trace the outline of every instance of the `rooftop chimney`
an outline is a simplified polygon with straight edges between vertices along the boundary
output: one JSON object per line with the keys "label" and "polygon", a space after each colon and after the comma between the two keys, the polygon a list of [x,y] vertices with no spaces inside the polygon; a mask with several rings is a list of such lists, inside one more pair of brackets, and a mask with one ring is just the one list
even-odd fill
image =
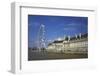
{"label": "rooftop chimney", "polygon": [[80,32],[79,37],[81,40],[81,34]]}
{"label": "rooftop chimney", "polygon": [[68,36],[68,42],[70,40],[70,36]]}
{"label": "rooftop chimney", "polygon": [[75,34],[76,40],[77,38],[77,34]]}

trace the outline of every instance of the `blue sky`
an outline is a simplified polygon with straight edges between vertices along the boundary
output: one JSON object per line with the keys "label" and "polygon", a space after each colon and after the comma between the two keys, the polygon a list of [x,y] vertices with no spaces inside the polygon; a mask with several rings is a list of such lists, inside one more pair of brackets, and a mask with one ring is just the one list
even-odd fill
{"label": "blue sky", "polygon": [[35,47],[37,44],[37,37],[38,37],[37,35],[41,24],[45,25],[45,39],[48,45],[49,41],[53,41],[59,38],[63,38],[65,36],[75,36],[75,34],[83,33],[82,34],[89,32],[88,31],[88,17],[78,17],[74,16],[76,17],[72,16],[49,16],[45,15],[47,16],[43,15],[28,15],[28,41],[29,47]]}

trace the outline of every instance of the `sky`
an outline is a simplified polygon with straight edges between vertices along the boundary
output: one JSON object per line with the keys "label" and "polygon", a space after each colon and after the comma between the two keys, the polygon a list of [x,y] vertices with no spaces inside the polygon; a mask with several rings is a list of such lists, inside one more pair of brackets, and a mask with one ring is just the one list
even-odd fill
{"label": "sky", "polygon": [[48,15],[50,16],[44,15],[28,15],[28,43],[29,47],[36,47],[38,43],[37,40],[38,42],[38,35],[40,34],[38,34],[40,26],[42,25],[46,26],[44,28],[45,33],[44,31],[44,35],[46,43],[47,44],[59,38],[64,38],[64,36],[75,36],[75,34],[79,34],[79,33],[83,34],[88,33],[88,17],[84,17],[72,16],[52,16]]}

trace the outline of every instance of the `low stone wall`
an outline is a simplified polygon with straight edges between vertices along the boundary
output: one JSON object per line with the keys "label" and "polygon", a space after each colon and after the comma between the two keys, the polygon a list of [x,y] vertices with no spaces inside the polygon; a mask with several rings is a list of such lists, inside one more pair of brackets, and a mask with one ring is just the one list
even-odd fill
{"label": "low stone wall", "polygon": [[70,48],[62,50],[52,49],[48,49],[45,51],[51,52],[55,52],[68,53],[87,53],[88,52],[88,48],[86,47],[81,47],[79,48]]}

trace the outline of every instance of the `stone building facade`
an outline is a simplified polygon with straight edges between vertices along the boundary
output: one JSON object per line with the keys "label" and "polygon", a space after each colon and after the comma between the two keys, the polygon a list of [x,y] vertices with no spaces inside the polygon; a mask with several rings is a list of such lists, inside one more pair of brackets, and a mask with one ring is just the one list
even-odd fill
{"label": "stone building facade", "polygon": [[73,37],[69,37],[71,36],[66,37],[62,40],[56,40],[51,43],[48,44],[47,51],[50,52],[55,52],[60,53],[58,52],[65,53],[87,53],[88,51],[88,34],[87,33],[85,34],[80,35],[82,34],[76,35]]}

